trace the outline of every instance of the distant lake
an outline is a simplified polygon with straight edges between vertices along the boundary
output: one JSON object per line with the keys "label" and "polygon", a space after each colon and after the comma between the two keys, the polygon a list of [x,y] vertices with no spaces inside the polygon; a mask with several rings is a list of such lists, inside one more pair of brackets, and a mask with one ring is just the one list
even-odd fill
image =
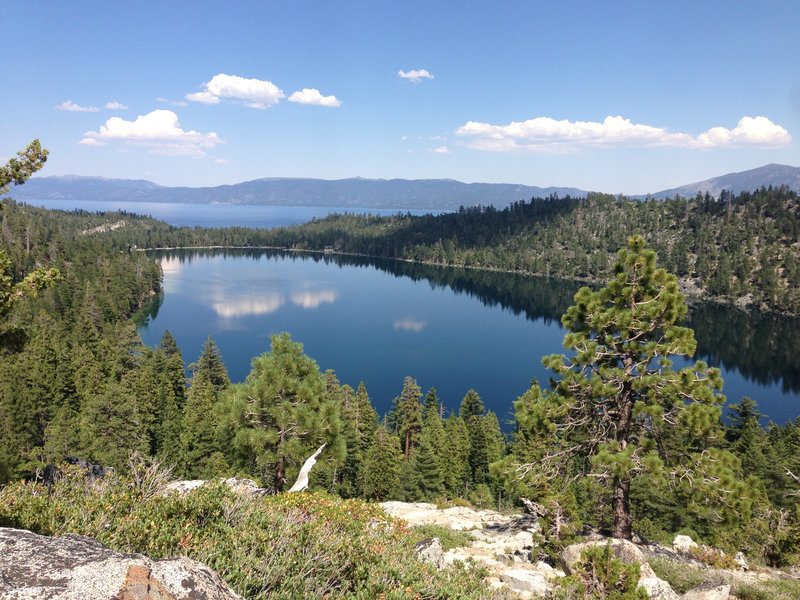
{"label": "distant lake", "polygon": [[332,213],[369,213],[383,215],[393,215],[399,212],[421,215],[430,213],[439,214],[446,211],[428,211],[422,210],[400,211],[396,209],[304,207],[292,206],[268,206],[144,202],[97,201],[66,199],[45,199],[41,200],[24,200],[25,203],[50,209],[69,210],[81,209],[92,212],[114,212],[119,210],[142,215],[147,215],[175,226],[225,227],[234,226],[262,228],[284,227],[308,222],[315,218],[323,218]]}
{"label": "distant lake", "polygon": [[[447,410],[457,410],[466,391],[476,389],[487,407],[497,413],[505,429],[509,429],[513,402],[527,390],[533,377],[545,385],[551,373],[541,366],[541,356],[562,352],[563,329],[559,320],[579,285],[574,282],[468,270],[439,268],[392,261],[324,255],[250,250],[158,252],[164,271],[164,297],[154,303],[139,330],[146,345],[155,346],[167,328],[176,338],[187,364],[196,361],[209,334],[220,348],[232,379],[241,382],[249,372],[252,358],[269,350],[269,335],[288,330],[323,370],[334,369],[341,382],[356,387],[362,379],[378,412],[385,413],[402,390],[404,376],[413,376],[424,392],[434,386]],[[728,403],[738,402],[746,395],[758,402],[759,410],[780,425],[800,415],[800,319],[747,315],[733,308],[704,304],[693,308],[687,325],[695,329],[698,345],[697,357],[722,368]]]}

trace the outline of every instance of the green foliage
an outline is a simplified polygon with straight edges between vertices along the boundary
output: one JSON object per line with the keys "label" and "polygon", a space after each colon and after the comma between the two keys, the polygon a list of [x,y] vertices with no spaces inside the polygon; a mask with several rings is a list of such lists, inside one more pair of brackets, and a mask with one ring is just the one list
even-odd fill
{"label": "green foliage", "polygon": [[459,531],[438,525],[433,524],[414,526],[413,531],[418,539],[431,538],[438,538],[442,545],[442,550],[445,552],[453,548],[466,547],[470,546],[478,538],[466,531]]}
{"label": "green foliage", "polygon": [[640,563],[626,564],[614,557],[613,547],[608,544],[596,546],[585,550],[581,553],[581,560],[577,563],[574,574],[563,579],[555,597],[564,600],[602,599],[611,600],[645,600],[649,597],[645,589],[637,587],[640,576]]}
{"label": "green foliage", "polygon": [[246,473],[256,473],[263,478],[269,488],[279,492],[295,478],[304,461],[323,443],[327,444],[320,461],[330,458],[338,464],[344,459],[345,449],[339,405],[325,395],[325,380],[314,361],[303,353],[302,344],[293,341],[288,333],[271,336],[271,351],[253,359],[251,372],[244,383],[234,385],[222,402],[228,423],[222,423],[223,428],[233,432],[231,462]]}
{"label": "green foliage", "polygon": [[403,457],[399,444],[399,440],[382,427],[378,427],[373,436],[372,442],[367,451],[360,477],[360,485],[363,496],[369,499],[380,501],[389,497],[397,490],[400,484],[399,479]]}
{"label": "green foliage", "polygon": [[721,437],[719,422],[724,397],[718,394],[722,384],[718,369],[709,369],[702,361],[676,372],[671,368],[673,355],[692,356],[696,346],[692,330],[678,325],[687,310],[675,276],[655,267],[655,252],[646,248],[642,236],[632,236],[627,249],[620,250],[614,267],[615,277],[598,292],[584,287],[575,296],[575,302],[561,319],[568,331],[563,341],[570,354],[545,357],[542,362],[559,378],[551,380],[551,389],[543,392],[536,383],[514,406],[528,461],[515,470],[527,477],[532,487],[539,490],[559,481],[561,486],[587,472],[605,484],[612,508],[612,536],[630,539],[632,532],[630,505],[631,480],[646,472],[653,484],[663,484],[670,477],[684,492],[690,511],[705,519],[719,521],[736,512],[746,515],[749,508],[740,475],[740,464],[732,454],[711,445]]}
{"label": "green foliage", "polygon": [[42,149],[39,140],[35,139],[28,145],[24,151],[17,152],[19,158],[12,158],[4,166],[0,167],[0,195],[9,192],[9,184],[21,185],[37,171],[43,167],[49,153],[46,149]]}
{"label": "green foliage", "polygon": [[208,484],[185,496],[159,493],[166,478],[159,471],[134,463],[131,476],[89,483],[79,470],[66,468],[63,477],[49,490],[36,483],[14,483],[0,490],[0,526],[24,528],[46,535],[73,533],[91,536],[118,551],[143,553],[155,559],[184,555],[209,565],[236,591],[248,599],[289,598],[391,598],[395,599],[498,598],[506,596],[501,592],[491,592],[477,572],[456,567],[440,571],[417,559],[412,549],[420,534],[387,517],[379,507],[360,500],[343,501],[326,495],[301,493],[255,498],[237,497],[222,484]]}
{"label": "green foliage", "polygon": [[677,594],[682,594],[704,583],[703,573],[696,569],[688,568],[682,562],[658,558],[649,558],[648,563],[658,577],[666,581]]}

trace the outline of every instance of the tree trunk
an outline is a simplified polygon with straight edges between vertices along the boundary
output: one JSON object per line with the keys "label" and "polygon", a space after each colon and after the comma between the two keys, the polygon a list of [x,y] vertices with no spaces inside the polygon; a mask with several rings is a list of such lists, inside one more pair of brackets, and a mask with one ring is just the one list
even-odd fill
{"label": "tree trunk", "polygon": [[620,539],[632,540],[632,518],[630,512],[630,505],[629,501],[630,489],[630,477],[623,479],[616,479],[612,501],[612,512],[613,516],[612,529],[612,537]]}
{"label": "tree trunk", "polygon": [[285,475],[284,456],[281,455],[276,462],[275,473],[275,487],[277,492],[281,493],[283,489],[285,480]]}
{"label": "tree trunk", "polygon": [[[622,478],[614,477],[614,488],[612,500],[612,537],[627,540],[632,540],[632,520],[629,501],[630,491],[630,474]],[[621,450],[625,450],[629,440],[633,416],[633,409],[634,401],[631,390],[632,386],[629,379],[623,383],[623,389],[619,398],[619,420],[615,437],[619,444]],[[634,366],[634,360],[629,355],[624,362],[627,375],[631,376]]]}

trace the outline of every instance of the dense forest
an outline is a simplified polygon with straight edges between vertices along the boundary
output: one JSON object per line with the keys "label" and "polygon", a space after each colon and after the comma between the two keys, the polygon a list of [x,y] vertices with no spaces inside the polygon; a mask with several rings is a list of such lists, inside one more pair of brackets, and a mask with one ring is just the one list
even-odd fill
{"label": "dense forest", "polygon": [[[586,288],[572,310],[573,342],[588,331],[592,303],[615,306],[613,293],[628,294],[618,275],[640,264],[649,269],[643,288],[659,289],[641,305],[670,298],[671,305],[634,323],[682,318],[683,297],[672,278],[654,270],[655,256],[639,250],[617,256],[635,230],[642,230],[664,266],[687,281],[706,282],[709,294],[776,310],[797,311],[797,196],[783,188],[715,200],[703,198],[640,203],[603,196],[523,201],[504,211],[477,208],[439,217],[337,215],[300,227],[269,231],[176,228],[131,214],[50,211],[3,200],[0,254],[3,282],[0,361],[0,481],[37,477],[45,465],[77,454],[125,473],[132,452],[173,465],[175,474],[189,479],[246,474],[277,493],[292,483],[304,459],[323,443],[327,445],[312,473],[311,487],[351,498],[469,502],[478,506],[511,507],[524,495],[548,507],[544,533],[556,548],[587,525],[609,531],[617,527],[616,487],[628,477],[627,501],[635,532],[659,541],[679,531],[729,550],[746,549],[749,556],[773,565],[798,564],[800,544],[800,420],[762,429],[756,404],[746,398],[732,406],[730,424],[722,424],[718,404],[718,373],[699,364],[672,377],[666,354],[646,354],[645,366],[656,360],[664,371],[649,374],[636,385],[660,390],[628,406],[641,430],[622,440],[586,444],[598,408],[584,412],[574,391],[581,379],[555,357],[547,358],[555,376],[550,389],[520,390],[516,429],[508,439],[474,390],[467,392],[457,413],[443,414],[435,389],[421,390],[411,374],[401,383],[390,414],[380,422],[363,384],[340,382],[333,371],[321,369],[287,333],[273,337],[271,349],[255,359],[246,382],[230,382],[220,351],[209,337],[202,349],[180,349],[168,331],[155,349],[143,346],[131,317],[161,290],[159,263],[139,248],[196,245],[266,245],[314,250],[330,246],[346,252],[612,281],[598,293]],[[568,472],[538,473],[532,468],[569,441]],[[679,327],[664,348],[668,354],[693,350],[691,330]],[[612,335],[583,342],[581,356],[633,329],[630,320]],[[44,268],[58,273],[34,289],[20,285]],[[634,347],[634,352],[662,351],[656,341]],[[723,286],[713,287],[725,263],[731,267]],[[652,426],[666,414],[676,428]],[[670,378],[662,399],[659,376]],[[187,366],[186,352],[200,354]],[[599,371],[620,370],[617,362]]]}

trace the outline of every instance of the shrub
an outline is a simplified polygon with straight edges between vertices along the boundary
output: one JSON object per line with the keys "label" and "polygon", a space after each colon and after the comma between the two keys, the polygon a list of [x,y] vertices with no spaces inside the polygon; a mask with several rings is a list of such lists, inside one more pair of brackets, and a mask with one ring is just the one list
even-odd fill
{"label": "shrub", "polygon": [[562,579],[561,588],[554,596],[561,600],[603,599],[608,600],[646,600],[649,596],[645,590],[637,587],[640,576],[640,565],[636,563],[626,564],[614,557],[613,548],[610,544],[597,546],[584,550],[572,576]]}
{"label": "shrub", "polygon": [[158,494],[157,472],[141,473],[138,480],[125,477],[107,481],[89,482],[82,473],[65,468],[63,477],[49,488],[35,483],[14,483],[0,490],[0,526],[23,528],[45,535],[76,533],[92,536],[117,551],[142,553],[157,559],[185,554],[214,568],[233,589],[247,598],[431,598],[502,598],[505,593],[491,590],[477,573],[458,566],[439,571],[415,557],[413,550],[418,534],[385,514],[379,506],[359,500],[342,500],[322,494],[303,493],[253,498],[237,496],[221,482],[209,483],[185,496]]}
{"label": "shrub", "polygon": [[453,548],[469,546],[476,539],[474,535],[464,531],[455,531],[439,525],[430,524],[412,527],[417,539],[432,538],[439,538],[444,552]]}

